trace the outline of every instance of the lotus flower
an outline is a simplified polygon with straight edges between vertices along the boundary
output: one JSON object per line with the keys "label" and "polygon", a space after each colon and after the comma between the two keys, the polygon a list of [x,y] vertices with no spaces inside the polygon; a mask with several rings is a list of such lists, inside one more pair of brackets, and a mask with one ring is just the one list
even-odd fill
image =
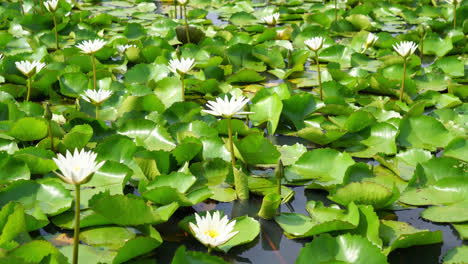
{"label": "lotus flower", "polygon": [[253,112],[245,112],[241,111],[245,105],[249,102],[250,99],[243,96],[239,98],[233,97],[229,100],[226,94],[224,100],[218,97],[215,101],[208,101],[207,106],[211,110],[201,110],[204,112],[217,116],[222,116],[226,118],[229,118],[233,116],[237,116],[249,114],[253,114]]}
{"label": "lotus flower", "polygon": [[232,232],[236,221],[234,220],[229,223],[227,215],[220,219],[219,211],[215,211],[212,217],[208,211],[205,217],[201,217],[195,212],[196,224],[189,223],[189,225],[198,240],[205,245],[211,248],[219,246],[225,243],[239,232],[237,231]]}
{"label": "lotus flower", "polygon": [[98,91],[92,90],[93,89],[89,89],[87,90],[86,90],[84,95],[82,95],[82,98],[86,101],[91,103],[95,105],[100,105],[112,95],[112,91],[108,90],[104,90],[102,89]]}
{"label": "lotus flower", "polygon": [[96,39],[91,41],[85,41],[75,46],[80,49],[81,49],[81,52],[87,54],[93,54],[101,49],[106,43],[106,41],[100,39]]}
{"label": "lotus flower", "polygon": [[48,11],[53,13],[56,12],[58,6],[59,0],[48,0],[43,3],[46,8]]}
{"label": "lotus flower", "polygon": [[105,161],[98,163],[95,160],[98,155],[91,151],[87,151],[83,150],[80,152],[76,148],[73,155],[67,149],[66,156],[58,154],[57,158],[53,158],[53,160],[56,164],[62,173],[53,172],[58,176],[64,181],[70,184],[79,185],[87,182],[94,173],[102,167]]}
{"label": "lotus flower", "polygon": [[130,44],[131,45],[127,44],[125,45],[118,45],[116,46],[117,50],[121,53],[123,53],[128,49],[131,47],[137,48],[136,47],[136,45]]}
{"label": "lotus flower", "polygon": [[405,58],[413,54],[414,52],[417,48],[418,47],[417,44],[411,41],[403,41],[395,45],[393,45],[394,50],[401,56]]}
{"label": "lotus flower", "polygon": [[174,58],[176,59],[171,59],[169,62],[169,67],[168,65],[169,70],[175,73],[180,73],[184,74],[190,71],[194,66],[195,59],[191,58],[183,58],[179,60],[180,59]]}
{"label": "lotus flower", "polygon": [[324,39],[323,37],[313,37],[315,38],[308,39],[304,41],[308,48],[313,51],[316,52],[320,49],[321,49],[323,45]]}
{"label": "lotus flower", "polygon": [[272,26],[276,25],[279,20],[280,15],[281,14],[277,12],[270,15],[268,15],[262,18],[263,21],[267,24],[271,26]]}
{"label": "lotus flower", "polygon": [[46,64],[36,60],[32,61],[33,62],[28,61],[24,60],[26,61],[15,62],[16,68],[24,74],[25,76],[30,77],[39,72]]}

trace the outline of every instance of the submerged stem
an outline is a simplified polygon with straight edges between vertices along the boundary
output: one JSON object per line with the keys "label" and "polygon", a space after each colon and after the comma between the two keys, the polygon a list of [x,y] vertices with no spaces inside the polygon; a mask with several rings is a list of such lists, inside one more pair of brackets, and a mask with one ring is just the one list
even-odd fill
{"label": "submerged stem", "polygon": [[55,32],[56,46],[57,51],[59,48],[58,33],[57,27],[56,16],[54,12],[53,19]]}
{"label": "submerged stem", "polygon": [[76,183],[75,188],[75,219],[74,224],[75,222],[74,233],[74,238],[73,257],[73,264],[77,264],[78,262],[78,248],[79,242],[80,222],[80,185]]}
{"label": "submerged stem", "polygon": [[232,130],[231,117],[229,117],[228,120],[228,132],[230,148],[231,157],[231,161],[233,169],[235,168],[235,159],[233,143],[232,134]]}
{"label": "submerged stem", "polygon": [[94,106],[96,107],[96,109],[95,118],[98,119],[98,115],[99,105]]}
{"label": "submerged stem", "polygon": [[404,61],[403,78],[401,87],[400,91],[400,95],[399,100],[402,101],[404,89],[406,76],[406,67],[407,59],[405,56]]}
{"label": "submerged stem", "polygon": [[320,100],[323,100],[322,83],[321,80],[321,75],[320,66],[319,62],[318,51],[315,51],[317,67],[318,75],[319,86]]}

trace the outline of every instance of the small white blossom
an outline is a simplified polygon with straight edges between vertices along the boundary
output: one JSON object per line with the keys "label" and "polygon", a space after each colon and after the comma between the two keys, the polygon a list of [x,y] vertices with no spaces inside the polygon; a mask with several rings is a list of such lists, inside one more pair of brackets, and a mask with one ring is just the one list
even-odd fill
{"label": "small white blossom", "polygon": [[200,242],[209,247],[213,248],[221,245],[225,243],[238,233],[238,231],[232,232],[234,228],[236,221],[234,220],[230,222],[227,216],[225,216],[221,219],[218,211],[215,211],[212,217],[208,211],[205,217],[201,217],[195,212],[196,225],[192,223],[188,223],[195,236]]}
{"label": "small white blossom", "polygon": [[127,45],[117,45],[116,47],[119,52],[119,53],[123,53],[128,49],[131,47],[137,48],[136,47],[136,45],[132,44],[128,45],[130,44],[125,44]]}
{"label": "small white blossom", "polygon": [[374,34],[370,32],[367,37],[365,45],[368,47],[373,46],[376,42],[378,40],[378,36],[377,36]]}
{"label": "small white blossom", "polygon": [[64,116],[59,114],[52,114],[52,120],[61,125],[65,124],[66,122],[66,120]]}
{"label": "small white blossom", "polygon": [[53,158],[53,160],[56,164],[62,173],[62,174],[53,171],[58,176],[64,181],[70,184],[76,185],[86,183],[94,173],[102,167],[105,161],[98,163],[95,161],[97,156],[94,152],[82,150],[80,153],[76,148],[73,155],[67,149],[66,156],[58,154],[57,158]]}
{"label": "small white blossom", "polygon": [[267,24],[272,26],[277,24],[278,20],[279,22],[280,13],[276,12],[277,13],[274,13],[270,15],[268,15],[262,18],[263,21]]}
{"label": "small white blossom", "polygon": [[106,41],[100,39],[96,39],[94,40],[84,41],[81,43],[76,45],[77,48],[81,49],[82,53],[88,54],[92,54],[100,50],[106,43]]}
{"label": "small white blossom", "polygon": [[417,48],[418,46],[414,42],[410,41],[403,41],[394,45],[393,46],[394,50],[401,56],[405,58],[413,54]]}
{"label": "small white blossom", "polygon": [[218,97],[215,101],[208,101],[207,106],[211,110],[202,110],[203,112],[217,116],[222,116],[226,118],[229,118],[233,116],[239,116],[249,114],[253,114],[253,112],[245,112],[241,111],[244,107],[249,101],[250,99],[243,96],[239,98],[235,98],[234,96],[229,100],[226,94],[224,100]]}
{"label": "small white blossom", "polygon": [[91,89],[87,89],[89,90],[86,90],[84,95],[82,95],[82,98],[86,101],[91,103],[95,105],[100,105],[112,95],[112,91],[108,90],[103,90],[103,89],[96,91]]}
{"label": "small white blossom", "polygon": [[58,6],[59,0],[49,0],[42,3],[44,4],[44,5],[49,12],[56,12]]}
{"label": "small white blossom", "polygon": [[189,0],[177,0],[178,3],[182,5],[183,5],[187,4]]}
{"label": "small white blossom", "polygon": [[16,68],[24,74],[25,76],[30,77],[39,72],[40,72],[43,67],[45,67],[46,64],[36,60],[35,60],[31,62],[26,60],[24,61],[15,62]]}
{"label": "small white blossom", "polygon": [[310,39],[305,40],[304,42],[309,49],[315,52],[322,48],[324,40],[324,38],[320,36],[321,37],[314,37]]}
{"label": "small white blossom", "polygon": [[179,60],[180,59],[174,58],[176,59],[171,59],[169,62],[169,67],[168,65],[169,70],[175,73],[180,73],[184,74],[190,71],[194,66],[195,59],[191,58],[183,58]]}

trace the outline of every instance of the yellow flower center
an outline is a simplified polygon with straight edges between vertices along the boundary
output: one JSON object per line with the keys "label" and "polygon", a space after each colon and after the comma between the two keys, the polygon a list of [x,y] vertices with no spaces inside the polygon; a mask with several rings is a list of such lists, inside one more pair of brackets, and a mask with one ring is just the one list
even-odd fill
{"label": "yellow flower center", "polygon": [[207,230],[209,231],[205,231],[205,234],[211,237],[212,238],[214,238],[218,236],[219,234],[219,232],[215,230]]}
{"label": "yellow flower center", "polygon": [[79,171],[80,169],[81,168],[77,166],[73,169],[76,171]]}

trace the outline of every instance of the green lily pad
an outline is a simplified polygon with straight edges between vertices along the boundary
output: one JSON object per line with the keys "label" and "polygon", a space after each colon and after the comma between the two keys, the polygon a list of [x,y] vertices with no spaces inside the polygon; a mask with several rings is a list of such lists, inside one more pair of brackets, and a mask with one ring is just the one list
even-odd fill
{"label": "green lily pad", "polygon": [[417,245],[425,245],[430,244],[441,243],[443,239],[441,231],[437,231],[421,230],[417,229],[406,223],[402,222],[385,220],[381,220],[381,223],[379,231],[381,237],[384,243],[385,248],[384,253],[387,255],[392,251],[399,248],[405,248]]}
{"label": "green lily pad", "polygon": [[453,138],[452,134],[436,119],[432,117],[428,116],[419,116],[417,117],[404,118],[401,122],[400,127],[400,133],[398,136],[398,140],[401,145],[407,147],[417,148],[421,148],[433,151],[438,147],[445,147]]}
{"label": "green lily pad", "polygon": [[333,237],[328,234],[324,234],[319,236],[302,248],[296,262],[298,264],[333,263],[376,264],[387,263],[386,256],[380,252],[380,249],[365,238],[360,236],[347,234],[336,237]]}
{"label": "green lily pad", "polygon": [[343,182],[343,178],[348,167],[355,163],[348,153],[342,153],[333,149],[325,148],[323,149],[316,149],[305,153],[298,159],[296,163],[289,167],[285,171],[285,177],[289,182],[308,180],[316,179],[321,182],[327,185],[340,184]]}
{"label": "green lily pad", "polygon": [[71,208],[73,198],[68,190],[54,180],[44,180],[39,182],[28,180],[18,180],[8,186],[0,191],[0,205],[3,206],[12,201],[20,202],[26,210],[32,209],[37,206],[46,214],[51,216],[59,214]]}
{"label": "green lily pad", "polygon": [[120,195],[115,195],[111,196],[104,193],[95,196],[90,201],[90,205],[91,209],[111,222],[120,225],[132,225],[155,224],[165,222],[175,211],[178,207],[176,203],[172,203],[162,207],[154,208],[147,204],[142,199]]}
{"label": "green lily pad", "polygon": [[435,222],[463,222],[468,221],[468,201],[467,200],[456,203],[445,206],[436,206],[430,207],[422,212],[421,215],[422,218]]}
{"label": "green lily pad", "polygon": [[468,162],[468,144],[466,139],[461,137],[459,137],[454,139],[450,142],[448,144],[445,148],[443,154],[444,156],[449,157],[455,158],[465,162]]}
{"label": "green lily pad", "polygon": [[187,251],[185,250],[185,246],[180,246],[177,250],[171,263],[172,264],[196,264],[200,263],[209,264],[226,264],[229,262],[226,262],[221,258],[207,254],[202,252],[194,251]]}
{"label": "green lily pad", "polygon": [[268,139],[264,138],[262,134],[258,133],[253,133],[239,141],[235,142],[235,146],[236,146],[240,154],[243,161],[248,164],[276,164],[280,155],[279,151],[276,148]]}
{"label": "green lily pad", "polygon": [[260,92],[253,98],[251,106],[249,111],[255,113],[249,115],[251,121],[253,125],[257,126],[265,122],[268,122],[267,129],[269,134],[272,135],[275,133],[280,117],[282,108],[283,106],[282,102],[277,94],[270,95],[264,96],[260,96]]}
{"label": "green lily pad", "polygon": [[464,245],[460,246],[462,247],[457,247],[450,250],[449,250],[443,258],[443,264],[457,264],[465,262],[468,257],[468,246]]}
{"label": "green lily pad", "polygon": [[29,141],[40,140],[48,135],[48,127],[47,123],[44,119],[31,117],[25,117],[17,120],[13,126],[8,132],[9,135],[21,141]]}

